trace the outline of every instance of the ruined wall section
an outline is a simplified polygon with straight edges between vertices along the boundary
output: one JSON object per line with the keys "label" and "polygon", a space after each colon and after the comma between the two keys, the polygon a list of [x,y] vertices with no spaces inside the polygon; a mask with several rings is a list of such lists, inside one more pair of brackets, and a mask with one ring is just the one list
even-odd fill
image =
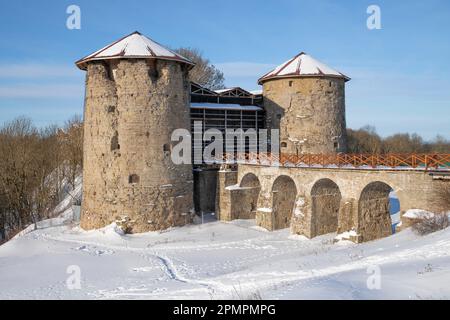
{"label": "ruined wall section", "polygon": [[[128,232],[141,232],[166,229],[172,226],[182,225],[191,221],[190,213],[193,208],[193,181],[191,165],[175,165],[171,159],[171,151],[174,144],[170,141],[173,130],[181,128],[190,129],[188,101],[189,89],[186,70],[179,63],[159,60],[123,59],[111,65],[109,70],[110,86],[115,86],[115,107],[111,121],[106,121],[109,112],[113,109],[105,95],[100,95],[98,99],[92,99],[92,95],[86,97],[86,109],[96,109],[91,112],[86,112],[85,117],[88,124],[92,123],[88,128],[88,136],[85,140],[86,160],[93,162],[87,166],[84,173],[90,187],[84,191],[82,227],[88,229],[101,227],[120,219]],[[104,138],[100,139],[91,138],[97,129],[104,133]],[[88,70],[88,79],[93,76],[89,65]],[[87,91],[91,90],[92,83],[87,82]],[[100,106],[107,106],[106,111]],[[100,170],[103,174],[98,176]]]}
{"label": "ruined wall section", "polygon": [[308,153],[330,153],[345,152],[347,148],[345,108],[345,79],[317,77],[306,77],[304,78],[286,78],[269,80],[263,83],[264,106],[266,111],[267,128],[280,128],[280,148],[283,153],[301,154]]}

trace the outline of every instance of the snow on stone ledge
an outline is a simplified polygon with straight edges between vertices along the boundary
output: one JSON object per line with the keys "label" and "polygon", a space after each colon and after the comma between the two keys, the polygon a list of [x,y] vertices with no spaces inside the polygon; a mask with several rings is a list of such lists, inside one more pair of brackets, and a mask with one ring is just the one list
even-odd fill
{"label": "snow on stone ledge", "polygon": [[435,214],[431,212],[425,210],[419,209],[411,209],[407,211],[406,211],[404,215],[402,217],[413,219],[425,219],[434,217]]}
{"label": "snow on stone ledge", "polygon": [[339,241],[344,240],[348,240],[352,237],[356,237],[357,235],[356,231],[352,230],[351,231],[347,231],[337,235],[335,238],[335,240]]}
{"label": "snow on stone ledge", "polygon": [[236,185],[231,185],[226,187],[225,189],[228,190],[245,190],[252,189],[252,187],[242,187],[238,185],[240,184],[234,184]]}

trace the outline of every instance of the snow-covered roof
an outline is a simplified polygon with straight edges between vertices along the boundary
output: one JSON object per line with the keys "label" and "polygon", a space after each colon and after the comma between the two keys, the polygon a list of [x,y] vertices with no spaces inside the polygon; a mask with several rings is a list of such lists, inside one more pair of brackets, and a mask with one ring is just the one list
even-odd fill
{"label": "snow-covered roof", "polygon": [[256,90],[250,91],[251,94],[256,95],[261,95],[263,94],[263,90],[261,89]]}
{"label": "snow-covered roof", "polygon": [[232,87],[230,88],[229,88],[214,90],[217,94],[227,96],[243,97],[247,96],[251,96],[252,94],[248,91],[240,87]]}
{"label": "snow-covered roof", "polygon": [[208,103],[191,103],[190,107],[194,109],[210,109],[231,110],[238,110],[255,111],[259,111],[263,110],[261,107],[249,105],[229,104]]}
{"label": "snow-covered roof", "polygon": [[120,39],[85,57],[76,62],[76,65],[81,69],[86,70],[86,62],[97,60],[121,59],[132,58],[144,58],[179,61],[193,67],[194,63],[182,56],[164,47],[158,43],[136,31],[131,34]]}
{"label": "snow-covered roof", "polygon": [[276,78],[291,77],[304,77],[313,76],[336,77],[342,78],[347,81],[351,79],[338,71],[329,67],[323,63],[315,59],[309,55],[303,52],[300,53],[291,59],[280,65],[273,70],[261,77],[258,81],[259,84],[267,80]]}
{"label": "snow-covered roof", "polygon": [[225,88],[227,89],[222,89],[214,90],[214,92],[218,93],[218,94],[232,90],[234,88]]}

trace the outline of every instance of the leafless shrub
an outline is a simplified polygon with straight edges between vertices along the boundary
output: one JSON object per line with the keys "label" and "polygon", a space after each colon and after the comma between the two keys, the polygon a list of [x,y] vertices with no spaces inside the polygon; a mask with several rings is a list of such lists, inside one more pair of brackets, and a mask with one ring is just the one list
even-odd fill
{"label": "leafless shrub", "polygon": [[447,214],[435,214],[434,216],[422,219],[421,221],[417,223],[412,226],[412,230],[417,234],[420,235],[425,235],[447,228],[449,225],[449,220]]}
{"label": "leafless shrub", "polygon": [[240,287],[233,286],[233,288],[232,299],[237,300],[263,300],[262,296],[259,290],[257,289],[254,290],[249,292],[243,292],[243,291],[240,285],[238,286]]}

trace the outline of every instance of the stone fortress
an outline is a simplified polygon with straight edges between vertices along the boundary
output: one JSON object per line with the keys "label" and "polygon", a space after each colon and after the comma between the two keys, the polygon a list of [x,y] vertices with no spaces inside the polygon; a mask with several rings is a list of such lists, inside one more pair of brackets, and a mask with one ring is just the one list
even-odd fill
{"label": "stone fortress", "polygon": [[395,189],[403,211],[413,208],[432,209],[431,195],[434,189],[447,181],[441,174],[427,174],[421,171],[367,170],[352,170],[344,168],[297,168],[246,164],[230,165],[199,164],[173,164],[170,154],[175,143],[171,141],[172,131],[182,128],[192,130],[195,122],[201,122],[203,131],[214,127],[224,132],[230,129],[279,129],[279,151],[283,154],[337,154],[346,152],[345,85],[349,78],[302,52],[260,78],[257,82],[263,86],[262,92],[250,92],[238,87],[213,91],[189,81],[188,72],[193,66],[192,62],[139,33],[135,32],[76,62],[79,68],[86,71],[86,88],[84,118],[83,196],[81,226],[85,229],[101,228],[115,221],[130,233],[160,230],[191,223],[195,214],[215,212],[218,219],[227,221],[235,219],[255,219],[259,226],[272,230],[290,227],[292,232],[310,237],[333,232],[347,232],[351,241],[362,242],[392,234],[389,206],[389,193]]}

